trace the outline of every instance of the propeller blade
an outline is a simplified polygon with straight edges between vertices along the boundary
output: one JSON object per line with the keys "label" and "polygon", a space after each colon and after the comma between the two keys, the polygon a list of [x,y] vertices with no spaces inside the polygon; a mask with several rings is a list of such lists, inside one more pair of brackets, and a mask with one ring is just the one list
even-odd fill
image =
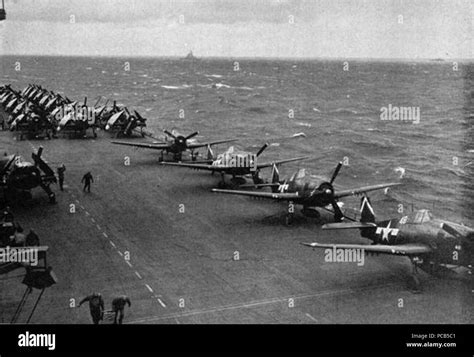
{"label": "propeller blade", "polygon": [[330,182],[332,185],[334,181],[339,173],[340,170],[343,164],[341,163],[343,162],[339,162],[334,172],[330,181]]}
{"label": "propeller blade", "polygon": [[186,137],[185,136],[185,140],[188,140],[199,134],[200,133],[196,131],[196,132],[193,133]]}
{"label": "propeller blade", "polygon": [[164,130],[163,132],[172,138],[176,140],[177,138],[176,136],[167,130]]}
{"label": "propeller blade", "polygon": [[332,199],[331,204],[334,210],[334,215],[335,219],[337,222],[341,222],[344,218],[344,215],[336,201],[337,200],[333,200]]}
{"label": "propeller blade", "polygon": [[97,107],[102,98],[101,96],[98,96],[98,98],[94,106],[95,107]]}
{"label": "propeller blade", "polygon": [[443,223],[440,227],[448,233],[459,239],[461,239],[464,237],[463,234],[462,234],[450,225],[446,223]]}
{"label": "propeller blade", "polygon": [[257,158],[269,145],[268,143],[265,143],[262,147],[256,154]]}
{"label": "propeller blade", "polygon": [[145,121],[145,120],[135,109],[134,112],[137,118],[141,121]]}

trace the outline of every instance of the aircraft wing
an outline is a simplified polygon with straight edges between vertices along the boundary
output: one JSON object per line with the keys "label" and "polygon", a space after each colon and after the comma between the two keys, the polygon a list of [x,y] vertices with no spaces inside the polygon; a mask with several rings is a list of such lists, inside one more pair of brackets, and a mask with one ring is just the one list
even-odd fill
{"label": "aircraft wing", "polygon": [[335,198],[337,199],[348,196],[357,195],[358,195],[372,191],[384,189],[390,187],[401,185],[401,183],[389,183],[385,184],[381,184],[369,186],[362,187],[350,190],[344,190],[338,191],[334,193]]}
{"label": "aircraft wing", "polygon": [[[231,171],[235,169],[234,167],[213,165],[209,164],[180,163],[166,162],[162,162],[161,165],[166,165],[184,167],[196,169],[201,170],[205,170],[217,172],[226,172]],[[302,157],[300,158],[296,158],[277,161],[270,163],[261,165],[257,164],[258,169],[271,166],[274,164],[277,165],[288,162],[296,161],[305,159],[308,157]],[[269,184],[264,184],[267,186]],[[270,184],[273,185],[275,184]],[[251,185],[254,186],[256,185]]]}
{"label": "aircraft wing", "polygon": [[254,197],[290,201],[301,197],[296,193],[280,193],[262,192],[244,191],[236,190],[216,189],[212,189],[213,192],[238,195]]}
{"label": "aircraft wing", "polygon": [[114,125],[115,123],[125,111],[123,110],[120,111],[112,115],[107,122],[107,125],[110,126]]}
{"label": "aircraft wing", "polygon": [[342,222],[340,223],[329,223],[322,225],[322,229],[328,230],[335,229],[340,229],[369,228],[373,228],[378,226],[374,223],[357,222],[353,222],[345,223],[347,222]]}
{"label": "aircraft wing", "polygon": [[227,139],[223,140],[215,141],[203,143],[191,143],[186,146],[190,149],[195,149],[197,148],[210,146],[224,143],[233,142],[237,141],[239,139]]}
{"label": "aircraft wing", "polygon": [[170,143],[157,143],[153,144],[149,143],[136,143],[128,142],[116,141],[112,141],[113,144],[129,146],[143,148],[159,150],[164,150],[170,147]]}
{"label": "aircraft wing", "polygon": [[159,164],[163,165],[174,166],[191,168],[201,170],[206,170],[219,172],[224,170],[228,168],[227,167],[223,167],[215,166],[209,164],[195,163],[196,164],[191,163],[187,163],[177,162],[178,163],[172,162],[162,162]]}
{"label": "aircraft wing", "polygon": [[375,253],[380,254],[399,255],[414,256],[422,254],[430,253],[432,249],[428,246],[423,244],[418,244],[390,245],[376,245],[354,244],[331,244],[309,243],[300,243],[303,245],[314,248],[325,249],[361,249],[367,252]]}
{"label": "aircraft wing", "polygon": [[271,162],[260,164],[257,161],[257,168],[260,169],[273,166],[273,165],[277,165],[277,166],[281,164],[291,162],[304,160],[308,158],[308,156],[304,157],[299,157],[295,158],[287,159]]}

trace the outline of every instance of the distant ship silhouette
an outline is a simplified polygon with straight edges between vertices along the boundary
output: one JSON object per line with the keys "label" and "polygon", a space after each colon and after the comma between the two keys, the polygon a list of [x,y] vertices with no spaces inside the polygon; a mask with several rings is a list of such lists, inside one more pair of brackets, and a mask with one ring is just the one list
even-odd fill
{"label": "distant ship silhouette", "polygon": [[187,60],[196,60],[198,59],[194,56],[192,51],[190,51],[184,59]]}

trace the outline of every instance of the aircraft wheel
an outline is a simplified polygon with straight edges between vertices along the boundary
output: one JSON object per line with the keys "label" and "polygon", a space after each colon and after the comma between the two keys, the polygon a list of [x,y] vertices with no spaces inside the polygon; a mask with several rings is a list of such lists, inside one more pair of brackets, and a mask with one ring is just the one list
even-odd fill
{"label": "aircraft wheel", "polygon": [[413,293],[420,293],[421,291],[421,284],[419,279],[418,276],[414,275],[412,277],[412,289]]}
{"label": "aircraft wheel", "polygon": [[293,223],[293,215],[291,214],[287,214],[286,217],[286,224],[287,226],[291,226]]}

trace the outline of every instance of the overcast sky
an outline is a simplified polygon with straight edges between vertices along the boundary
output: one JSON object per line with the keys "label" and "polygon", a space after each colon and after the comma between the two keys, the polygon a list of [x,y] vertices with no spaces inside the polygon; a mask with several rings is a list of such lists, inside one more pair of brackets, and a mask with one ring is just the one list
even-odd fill
{"label": "overcast sky", "polygon": [[19,54],[114,56],[185,56],[191,49],[197,57],[320,57],[355,58],[473,58],[473,35],[474,1],[466,0],[239,0],[4,0],[8,20],[0,22],[0,54]]}

